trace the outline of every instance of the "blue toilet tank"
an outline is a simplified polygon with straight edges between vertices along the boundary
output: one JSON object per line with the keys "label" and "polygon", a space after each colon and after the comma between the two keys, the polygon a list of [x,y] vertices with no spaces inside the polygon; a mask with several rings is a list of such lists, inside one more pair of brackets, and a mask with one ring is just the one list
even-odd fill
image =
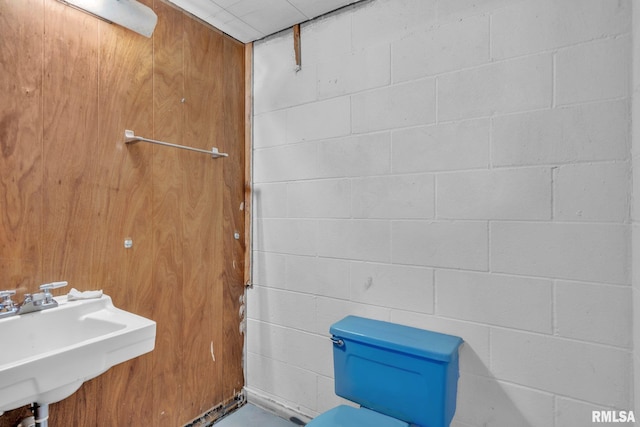
{"label": "blue toilet tank", "polygon": [[458,376],[458,349],[464,340],[458,337],[396,324],[353,316],[349,316],[332,325],[330,329],[334,343],[333,351],[336,394],[372,410],[421,427],[448,427],[455,413]]}

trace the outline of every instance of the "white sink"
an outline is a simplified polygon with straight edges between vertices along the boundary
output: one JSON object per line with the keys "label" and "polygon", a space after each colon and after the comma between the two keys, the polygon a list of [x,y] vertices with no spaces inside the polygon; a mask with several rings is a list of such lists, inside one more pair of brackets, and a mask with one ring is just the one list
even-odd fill
{"label": "white sink", "polygon": [[36,312],[0,319],[0,337],[4,337],[0,349],[0,413],[32,403],[49,404],[62,400],[75,392],[83,382],[96,377],[115,365],[154,350],[156,325],[154,321],[114,307],[110,297],[103,294],[102,298],[76,301],[68,301],[67,296],[55,297],[58,307]]}

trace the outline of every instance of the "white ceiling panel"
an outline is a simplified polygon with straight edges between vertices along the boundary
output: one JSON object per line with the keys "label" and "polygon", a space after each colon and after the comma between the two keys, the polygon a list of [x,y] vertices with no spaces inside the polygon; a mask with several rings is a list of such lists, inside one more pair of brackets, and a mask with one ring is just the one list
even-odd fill
{"label": "white ceiling panel", "polygon": [[350,4],[360,0],[169,0],[173,3],[240,41],[246,43],[256,40]]}
{"label": "white ceiling panel", "polygon": [[291,22],[298,23],[307,20],[307,17],[304,15],[287,0],[243,0],[227,9],[227,11],[235,16],[240,20],[264,34],[270,34],[291,26]]}
{"label": "white ceiling panel", "polygon": [[291,4],[299,10],[310,19],[317,17],[355,2],[356,1],[334,0],[288,0]]}

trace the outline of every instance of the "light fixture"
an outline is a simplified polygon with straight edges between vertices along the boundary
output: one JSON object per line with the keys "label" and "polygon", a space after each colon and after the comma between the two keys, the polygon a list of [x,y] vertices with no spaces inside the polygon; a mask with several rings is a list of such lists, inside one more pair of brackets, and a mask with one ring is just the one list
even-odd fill
{"label": "light fixture", "polygon": [[147,37],[151,37],[157,22],[157,16],[152,9],[142,4],[135,0],[58,0],[61,2],[70,6],[81,10],[109,22],[117,24],[136,32]]}

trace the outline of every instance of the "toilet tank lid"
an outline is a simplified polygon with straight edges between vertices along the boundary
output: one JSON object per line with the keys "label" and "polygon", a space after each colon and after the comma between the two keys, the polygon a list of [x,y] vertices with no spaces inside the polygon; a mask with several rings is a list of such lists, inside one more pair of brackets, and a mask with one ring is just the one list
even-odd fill
{"label": "toilet tank lid", "polygon": [[459,347],[463,342],[460,337],[397,324],[354,316],[348,316],[330,326],[330,333],[336,337],[372,345],[439,361],[448,362],[456,355]]}

